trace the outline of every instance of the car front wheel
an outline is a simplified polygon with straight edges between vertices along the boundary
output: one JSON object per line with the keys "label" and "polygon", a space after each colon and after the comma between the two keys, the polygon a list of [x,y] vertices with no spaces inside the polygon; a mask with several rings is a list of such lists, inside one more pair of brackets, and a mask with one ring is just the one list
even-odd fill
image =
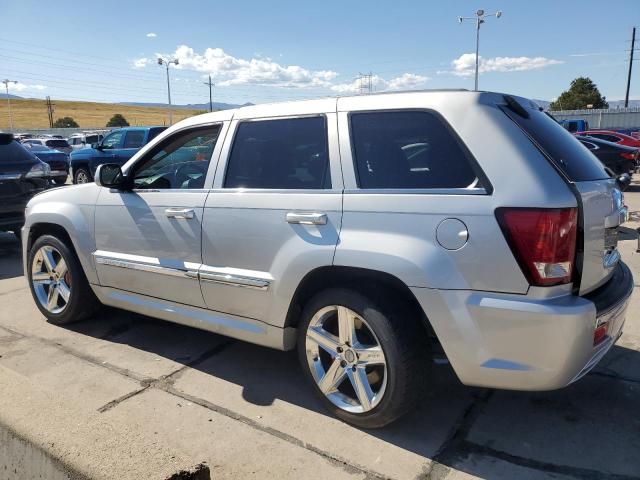
{"label": "car front wheel", "polygon": [[74,178],[74,183],[76,184],[80,184],[89,183],[93,181],[90,173],[86,168],[82,167],[75,169]]}
{"label": "car front wheel", "polygon": [[90,287],[79,261],[74,251],[57,237],[50,235],[43,235],[36,240],[29,250],[28,265],[28,278],[31,292],[38,308],[41,312],[52,324],[65,324],[85,319],[96,311],[100,304]]}
{"label": "car front wheel", "polygon": [[305,308],[299,329],[298,351],[303,370],[326,408],[339,418],[347,422],[363,428],[378,428],[390,423],[412,408],[419,399],[424,382],[424,377],[430,365],[427,340],[421,327],[407,317],[408,313],[401,305],[376,301],[358,292],[347,289],[330,289],[317,294]]}

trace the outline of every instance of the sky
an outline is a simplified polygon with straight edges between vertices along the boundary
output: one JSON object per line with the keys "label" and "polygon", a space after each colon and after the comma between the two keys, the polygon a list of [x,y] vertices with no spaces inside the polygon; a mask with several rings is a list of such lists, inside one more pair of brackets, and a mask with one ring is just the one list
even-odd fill
{"label": "sky", "polygon": [[[640,26],[640,0],[610,0],[603,11],[602,1],[514,0],[378,1],[372,0],[272,1],[114,0],[107,2],[0,0],[3,21],[0,31],[0,78],[19,81],[10,85],[10,93],[25,97],[114,102],[167,102],[165,68],[157,64],[157,56],[179,61],[170,67],[173,104],[208,103],[208,75],[212,75],[214,101],[237,104],[266,102],[358,93],[360,84],[359,75],[371,73],[374,91],[433,88],[473,88],[475,56],[475,22],[458,22],[458,16],[473,16],[479,7],[490,13],[502,11],[501,18],[489,17],[480,29],[480,89],[505,92],[550,101],[567,89],[572,78],[589,75],[608,100],[624,99],[632,26]],[[640,99],[640,61],[635,61],[630,98]],[[636,44],[636,58],[640,60],[640,30]]]}

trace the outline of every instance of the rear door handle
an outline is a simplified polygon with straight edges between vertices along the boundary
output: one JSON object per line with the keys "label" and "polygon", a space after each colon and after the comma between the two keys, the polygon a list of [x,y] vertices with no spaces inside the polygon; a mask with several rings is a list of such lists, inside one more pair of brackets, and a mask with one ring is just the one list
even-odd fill
{"label": "rear door handle", "polygon": [[171,208],[166,208],[165,213],[168,218],[185,219],[193,219],[195,216],[195,212],[193,209]]}
{"label": "rear door handle", "polygon": [[308,212],[310,213],[300,212],[290,212],[286,214],[286,221],[291,224],[316,225],[327,225],[327,215],[324,213]]}

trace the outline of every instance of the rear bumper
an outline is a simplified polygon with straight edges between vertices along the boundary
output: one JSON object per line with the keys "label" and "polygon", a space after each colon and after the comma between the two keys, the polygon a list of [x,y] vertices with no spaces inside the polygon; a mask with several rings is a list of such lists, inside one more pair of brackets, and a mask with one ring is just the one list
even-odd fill
{"label": "rear bumper", "polygon": [[[426,313],[457,375],[464,384],[495,388],[522,390],[550,390],[563,387],[579,379],[592,369],[620,337],[630,296],[633,290],[633,278],[627,266],[621,262],[617,267],[613,279],[584,298],[569,294],[545,299],[543,289],[527,296],[484,292],[411,288]],[[592,345],[597,322],[609,321],[608,336],[597,345]]]}

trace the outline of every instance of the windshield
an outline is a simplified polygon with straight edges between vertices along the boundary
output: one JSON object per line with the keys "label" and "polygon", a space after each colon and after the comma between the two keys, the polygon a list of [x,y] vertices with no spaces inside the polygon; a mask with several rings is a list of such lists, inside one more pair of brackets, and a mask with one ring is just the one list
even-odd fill
{"label": "windshield", "polygon": [[36,144],[26,144],[29,149],[30,150],[34,152],[44,152],[51,151],[51,149],[45,146]]}
{"label": "windshield", "polygon": [[62,140],[48,140],[45,142],[48,147],[56,148],[60,147],[65,148],[65,147],[69,147],[68,141],[60,139]]}

